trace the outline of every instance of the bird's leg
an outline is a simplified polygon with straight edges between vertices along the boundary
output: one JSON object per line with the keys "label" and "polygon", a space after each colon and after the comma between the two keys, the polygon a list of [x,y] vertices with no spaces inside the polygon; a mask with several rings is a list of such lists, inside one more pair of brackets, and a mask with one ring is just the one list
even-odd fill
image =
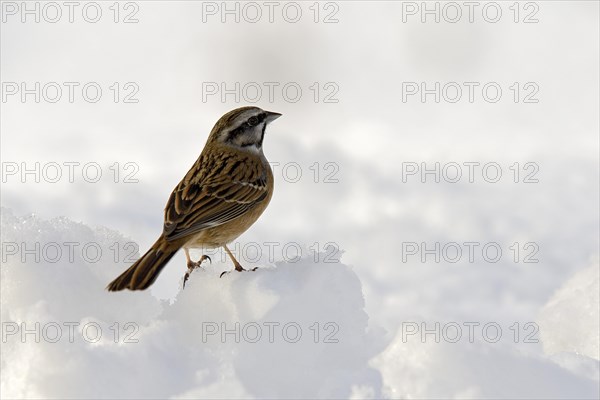
{"label": "bird's leg", "polygon": [[[246,271],[236,259],[226,245],[222,246],[231,259],[234,265],[236,271],[240,272],[245,271]],[[219,276],[221,277],[225,274],[231,272],[229,271],[225,271]],[[256,267],[252,269],[249,271],[254,271],[258,268]]]}
{"label": "bird's leg", "polygon": [[193,262],[189,254],[189,250],[186,248],[184,248],[185,256],[186,256],[187,264],[188,269],[193,270],[193,269],[201,266],[202,262],[208,259],[212,264],[212,261],[210,257],[205,255],[202,255],[200,259],[196,262]]}
{"label": "bird's leg", "polygon": [[212,261],[209,256],[203,255],[201,257],[197,262],[193,262],[189,254],[189,250],[186,248],[184,248],[185,256],[186,256],[187,264],[188,269],[185,275],[184,274],[183,288],[185,288],[186,281],[188,280],[190,275],[193,271],[196,268],[201,267],[202,262],[208,259],[212,264]]}
{"label": "bird's leg", "polygon": [[226,245],[223,246],[234,265],[236,271],[240,272],[245,270],[241,265],[236,259]]}

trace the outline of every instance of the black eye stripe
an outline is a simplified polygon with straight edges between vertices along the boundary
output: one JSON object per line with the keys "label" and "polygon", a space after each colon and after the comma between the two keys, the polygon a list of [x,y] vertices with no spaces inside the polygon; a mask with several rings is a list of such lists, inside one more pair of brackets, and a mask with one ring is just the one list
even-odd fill
{"label": "black eye stripe", "polygon": [[[266,113],[262,113],[251,117],[243,123],[239,126],[228,133],[227,138],[228,142],[233,140],[245,131],[256,126],[265,121],[267,115]],[[248,123],[250,118],[256,118],[258,122],[253,126]]]}

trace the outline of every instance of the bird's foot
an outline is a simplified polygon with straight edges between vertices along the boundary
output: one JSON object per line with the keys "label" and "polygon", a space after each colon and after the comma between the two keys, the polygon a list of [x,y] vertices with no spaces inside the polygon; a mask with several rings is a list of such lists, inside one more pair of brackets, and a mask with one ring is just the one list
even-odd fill
{"label": "bird's foot", "polygon": [[[235,267],[235,271],[241,272],[246,271],[255,271],[259,268],[258,267],[254,267],[254,268],[248,270],[243,268],[240,264],[236,264]],[[221,278],[226,274],[233,272],[231,271],[225,271],[220,274],[220,278]]]}
{"label": "bird's foot", "polygon": [[191,261],[188,261],[187,265],[189,272],[193,271],[196,268],[201,267],[201,265],[203,261],[208,260],[211,264],[212,262],[212,261],[210,257],[205,255],[202,255],[200,259],[198,261],[194,262],[190,260]]}
{"label": "bird's foot", "polygon": [[190,275],[193,271],[195,269],[201,267],[202,262],[208,259],[211,264],[213,262],[212,261],[210,257],[205,255],[201,255],[203,256],[196,262],[191,261],[191,260],[187,262],[188,271],[184,274],[183,288],[185,288],[186,281],[188,280]]}

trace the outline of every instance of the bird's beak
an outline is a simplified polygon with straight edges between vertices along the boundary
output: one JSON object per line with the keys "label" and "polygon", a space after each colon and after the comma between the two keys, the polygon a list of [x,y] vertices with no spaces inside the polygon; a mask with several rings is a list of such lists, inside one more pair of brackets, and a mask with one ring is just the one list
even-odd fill
{"label": "bird's beak", "polygon": [[280,117],[282,114],[274,112],[266,111],[267,116],[266,118],[266,122],[269,123]]}

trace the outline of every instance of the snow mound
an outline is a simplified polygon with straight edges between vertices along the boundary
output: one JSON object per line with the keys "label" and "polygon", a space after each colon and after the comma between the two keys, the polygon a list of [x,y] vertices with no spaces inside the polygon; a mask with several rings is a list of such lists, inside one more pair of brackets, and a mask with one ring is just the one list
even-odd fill
{"label": "snow mound", "polygon": [[551,355],[563,352],[570,352],[582,355],[598,360],[600,359],[600,267],[597,263],[577,273],[559,289],[541,311],[538,320],[542,340],[545,353]]}
{"label": "snow mound", "polygon": [[[217,272],[196,270],[171,305],[158,300],[146,292],[106,292],[105,285],[131,262],[113,258],[115,247],[125,248],[129,241],[118,233],[104,228],[93,228],[62,218],[43,220],[34,216],[18,217],[2,208],[2,238],[3,246],[1,276],[2,325],[1,390],[4,398],[345,398],[359,394],[380,397],[381,377],[368,363],[374,354],[360,281],[350,267],[339,263],[326,263],[312,256],[252,272],[228,274],[220,280]],[[54,253],[43,254],[37,261],[34,254],[21,251],[36,249],[36,242],[41,250],[48,243],[79,243],[78,249],[90,242],[104,254],[98,259],[76,250],[72,258],[56,258]]]}
{"label": "snow mound", "polygon": [[598,381],[600,376],[600,267],[597,261],[591,266],[578,272],[558,290],[542,309],[539,315],[538,320],[544,352],[557,364],[575,373]]}
{"label": "snow mound", "polygon": [[447,398],[472,399],[523,399],[527,398],[550,399],[597,399],[599,394],[597,382],[589,378],[567,371],[548,359],[524,354],[514,347],[498,344],[491,344],[476,340],[472,343],[462,341],[456,343],[414,340],[408,340],[399,332],[387,349],[372,361],[372,365],[381,370],[384,386],[383,393],[385,397],[392,398],[421,399]]}

